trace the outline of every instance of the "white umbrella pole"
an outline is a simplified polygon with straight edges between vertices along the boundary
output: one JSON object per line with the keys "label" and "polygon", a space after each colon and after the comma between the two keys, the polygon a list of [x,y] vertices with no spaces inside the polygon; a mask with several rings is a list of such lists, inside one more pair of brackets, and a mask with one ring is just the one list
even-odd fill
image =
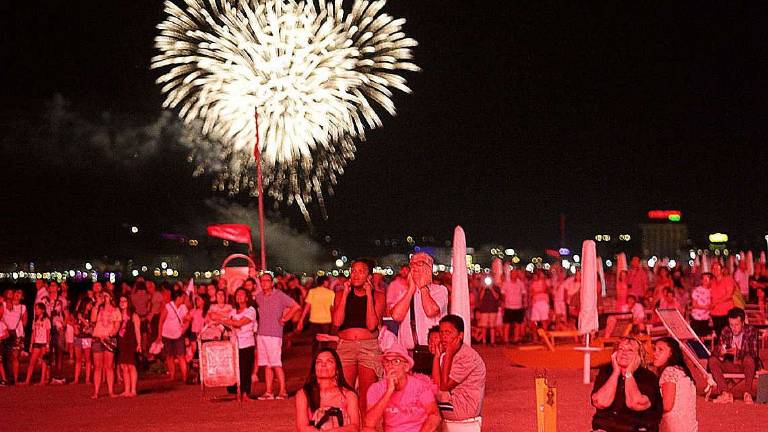
{"label": "white umbrella pole", "polygon": [[590,348],[590,333],[586,333],[585,344],[584,358],[583,369],[583,384],[590,384],[591,355]]}

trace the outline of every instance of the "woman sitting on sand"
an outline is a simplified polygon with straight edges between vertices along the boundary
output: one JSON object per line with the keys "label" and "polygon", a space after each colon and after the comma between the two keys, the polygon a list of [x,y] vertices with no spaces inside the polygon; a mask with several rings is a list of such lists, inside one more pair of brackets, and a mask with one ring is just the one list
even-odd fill
{"label": "woman sitting on sand", "polygon": [[296,409],[297,431],[304,432],[322,430],[345,431],[358,431],[360,427],[360,416],[357,397],[354,391],[347,383],[342,372],[342,365],[338,354],[332,348],[321,348],[315,356],[312,363],[309,376],[304,386],[296,393]]}

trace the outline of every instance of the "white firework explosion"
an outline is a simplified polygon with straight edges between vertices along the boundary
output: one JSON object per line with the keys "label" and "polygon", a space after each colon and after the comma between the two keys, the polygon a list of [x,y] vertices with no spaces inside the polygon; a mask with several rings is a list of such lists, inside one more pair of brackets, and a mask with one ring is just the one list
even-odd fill
{"label": "white firework explosion", "polygon": [[412,48],[418,44],[402,32],[404,21],[381,12],[387,0],[373,1],[354,0],[349,11],[344,9],[342,0],[325,2],[286,0],[166,0],[165,6],[166,19],[159,24],[155,45],[162,53],[152,59],[151,67],[164,70],[158,82],[166,96],[164,106],[178,109],[180,117],[196,131],[202,132],[202,137],[189,136],[199,171],[211,170],[219,175],[215,188],[237,193],[245,187],[255,193],[254,149],[256,129],[253,112],[258,111],[258,131],[267,193],[277,200],[296,201],[307,219],[305,203],[316,197],[322,209],[323,190],[331,191],[347,161],[354,157],[354,140],[365,140],[365,129],[380,127],[382,123],[374,104],[395,115],[392,88],[409,93],[406,80],[396,72],[420,70],[412,61]]}

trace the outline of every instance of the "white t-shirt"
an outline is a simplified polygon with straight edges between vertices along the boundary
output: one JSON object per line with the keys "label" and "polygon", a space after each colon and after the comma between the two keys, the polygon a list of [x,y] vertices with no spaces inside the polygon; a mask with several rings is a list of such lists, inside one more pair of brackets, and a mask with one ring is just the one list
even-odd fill
{"label": "white t-shirt", "polygon": [[167,313],[166,319],[163,324],[162,333],[162,337],[170,339],[177,339],[181,337],[183,333],[183,321],[188,312],[187,307],[183,304],[176,309],[174,302],[170,302],[165,305]]}
{"label": "white t-shirt", "polygon": [[4,305],[4,310],[2,320],[5,324],[9,331],[16,330],[16,335],[20,337],[24,336],[24,327],[21,322],[21,317],[26,311],[26,305],[14,305],[13,310],[9,310],[9,304],[7,301]]}
{"label": "white t-shirt", "polygon": [[[430,284],[429,289],[431,297],[437,304],[440,310],[439,314],[432,318],[427,317],[424,312],[421,300],[421,293],[417,290],[414,296],[415,313],[416,323],[416,331],[419,345],[428,345],[428,329],[439,324],[439,320],[447,314],[448,298],[448,293],[447,288],[441,285],[434,284]],[[398,335],[398,339],[402,346],[407,349],[413,349],[414,344],[410,321],[410,309],[400,324]],[[390,297],[388,292],[388,305],[389,309],[407,293],[407,286],[400,287],[396,287],[400,292],[391,292],[392,296]],[[392,291],[392,283],[389,287]],[[390,305],[389,301],[393,301]]]}
{"label": "white t-shirt", "polygon": [[37,320],[33,322],[33,329],[32,327],[33,338],[32,342],[36,344],[48,344],[50,341],[50,336],[51,324],[48,319],[43,319],[41,320]]}
{"label": "white t-shirt", "polygon": [[[711,295],[710,290],[701,286],[697,286],[693,291],[691,297],[696,302],[707,306],[711,304]],[[710,309],[699,309],[694,306],[691,310],[691,317],[696,320],[710,320]]]}
{"label": "white t-shirt", "polygon": [[504,308],[509,309],[524,309],[523,297],[525,290],[525,282],[521,279],[516,280],[504,280],[502,283],[501,289],[504,299]]}
{"label": "white t-shirt", "polygon": [[234,320],[239,320],[243,318],[249,318],[250,322],[236,329],[236,334],[238,341],[238,345],[240,349],[255,346],[255,339],[254,334],[257,324],[256,322],[257,316],[256,310],[252,307],[248,307],[241,312],[232,311],[230,318]]}

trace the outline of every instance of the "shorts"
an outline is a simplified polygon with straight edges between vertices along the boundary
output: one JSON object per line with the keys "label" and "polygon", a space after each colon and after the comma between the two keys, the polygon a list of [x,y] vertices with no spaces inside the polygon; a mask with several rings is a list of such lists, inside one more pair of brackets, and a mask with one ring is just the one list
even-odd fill
{"label": "shorts", "polygon": [[477,318],[477,326],[483,328],[488,328],[496,326],[497,316],[497,312],[477,312],[476,316]]}
{"label": "shorts", "polygon": [[17,352],[24,350],[24,336],[17,336],[15,333],[11,333],[3,342],[4,344],[3,348],[6,353]]}
{"label": "shorts", "polygon": [[374,371],[379,377],[383,376],[383,369],[380,358],[382,354],[378,343],[378,339],[354,340],[348,340],[340,339],[337,346],[336,350],[341,360],[343,365],[356,365],[365,367]]}
{"label": "shorts", "polygon": [[540,301],[533,304],[530,311],[530,320],[535,322],[544,321],[549,321],[549,316],[550,308],[547,302]]}
{"label": "shorts", "polygon": [[282,356],[282,338],[280,337],[258,335],[257,338],[258,366],[275,367],[282,367],[281,354]]}
{"label": "shorts", "polygon": [[162,337],[163,349],[163,354],[168,357],[177,357],[184,358],[186,355],[186,348],[185,344],[184,337],[173,339]]}
{"label": "shorts", "polygon": [[[97,338],[93,338],[92,341],[91,348],[93,353],[95,354],[97,353],[112,352],[107,349],[101,341],[101,340]],[[113,346],[116,344],[116,338],[114,337],[110,337],[112,338],[108,338]]]}
{"label": "shorts", "polygon": [[88,337],[75,337],[73,342],[75,347],[75,348],[84,349],[90,349],[92,345],[92,338]]}
{"label": "shorts", "polygon": [[503,324],[519,324],[523,323],[524,319],[524,309],[504,309],[503,320]]}
{"label": "shorts", "polygon": [[32,346],[33,349],[46,349],[48,348],[48,344],[46,343],[33,343]]}

